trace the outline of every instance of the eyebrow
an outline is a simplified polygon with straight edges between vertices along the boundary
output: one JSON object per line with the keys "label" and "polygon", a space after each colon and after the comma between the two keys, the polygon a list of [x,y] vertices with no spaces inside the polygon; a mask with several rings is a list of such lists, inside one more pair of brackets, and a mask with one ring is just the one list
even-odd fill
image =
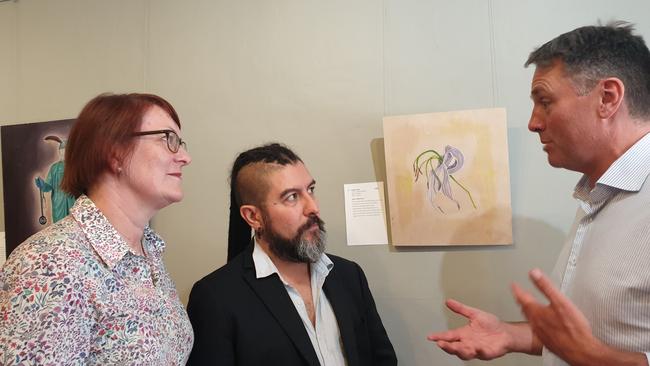
{"label": "eyebrow", "polygon": [[[292,187],[294,188],[289,188],[282,191],[280,195],[280,197],[283,197],[288,194],[291,193],[297,192],[301,190],[302,189],[298,188]],[[309,187],[310,187],[316,184],[316,182],[313,178],[312,181],[306,186]]]}
{"label": "eyebrow", "polygon": [[534,88],[531,90],[530,97],[531,99],[538,95],[540,92],[539,88]]}
{"label": "eyebrow", "polygon": [[551,92],[551,91],[547,85],[543,84],[538,84],[534,86],[533,87],[530,94],[530,98],[538,97],[541,94],[547,94]]}

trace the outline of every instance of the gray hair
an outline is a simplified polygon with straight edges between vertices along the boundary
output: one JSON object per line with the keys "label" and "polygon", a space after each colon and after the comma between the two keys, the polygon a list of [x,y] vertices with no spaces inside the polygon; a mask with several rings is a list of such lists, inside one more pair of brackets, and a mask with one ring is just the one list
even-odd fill
{"label": "gray hair", "polygon": [[621,21],[614,21],[606,25],[588,26],[578,28],[563,34],[546,43],[532,52],[523,66],[528,67],[531,63],[539,67],[548,67],[558,60],[564,63],[567,76],[570,77],[579,94],[584,95],[590,92],[600,80],[610,77],[615,77],[621,80],[625,87],[625,101],[632,117],[650,118],[650,53],[642,37],[634,34],[634,25]]}

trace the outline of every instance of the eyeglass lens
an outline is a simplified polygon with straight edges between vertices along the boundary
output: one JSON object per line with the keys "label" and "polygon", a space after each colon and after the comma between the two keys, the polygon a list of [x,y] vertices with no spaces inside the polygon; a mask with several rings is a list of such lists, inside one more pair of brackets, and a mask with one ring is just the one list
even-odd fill
{"label": "eyeglass lens", "polygon": [[174,153],[178,152],[178,151],[181,145],[185,150],[187,150],[186,143],[180,139],[180,138],[175,132],[171,131],[167,131],[166,136],[167,134],[167,145],[170,151]]}

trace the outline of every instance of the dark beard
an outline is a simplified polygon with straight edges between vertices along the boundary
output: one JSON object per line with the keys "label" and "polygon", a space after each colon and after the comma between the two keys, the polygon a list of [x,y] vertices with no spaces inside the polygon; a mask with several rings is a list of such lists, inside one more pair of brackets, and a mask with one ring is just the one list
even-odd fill
{"label": "dark beard", "polygon": [[[299,228],[294,238],[286,239],[272,229],[271,222],[267,216],[265,221],[266,225],[260,234],[264,237],[267,242],[272,253],[279,258],[285,260],[292,262],[305,263],[314,263],[318,261],[326,246],[326,233],[323,221],[317,215],[311,215],[306,223]],[[318,224],[319,230],[314,239],[309,240],[304,237],[307,230],[309,230],[314,224]]]}

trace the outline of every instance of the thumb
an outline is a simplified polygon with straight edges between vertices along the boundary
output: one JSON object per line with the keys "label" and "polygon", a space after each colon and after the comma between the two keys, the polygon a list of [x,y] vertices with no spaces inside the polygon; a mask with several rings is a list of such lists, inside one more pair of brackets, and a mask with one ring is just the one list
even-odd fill
{"label": "thumb", "polygon": [[479,310],[452,299],[448,299],[446,302],[447,307],[452,311],[467,318],[473,318]]}

